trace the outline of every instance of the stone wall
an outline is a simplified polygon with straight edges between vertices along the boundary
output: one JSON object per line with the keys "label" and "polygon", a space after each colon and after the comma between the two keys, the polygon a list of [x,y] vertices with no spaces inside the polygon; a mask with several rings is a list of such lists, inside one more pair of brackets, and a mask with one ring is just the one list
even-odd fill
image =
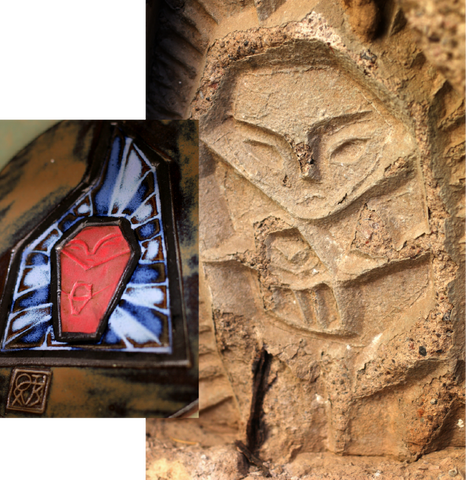
{"label": "stone wall", "polygon": [[348,455],[383,455],[407,460],[446,447],[464,445],[464,67],[464,17],[459,2],[414,2],[266,0],[244,1],[189,0],[166,3],[161,12],[160,42],[161,49],[153,64],[148,114],[201,120],[200,242],[202,265],[200,337],[200,417],[205,429],[239,437],[263,459],[286,462],[304,452],[331,452]]}

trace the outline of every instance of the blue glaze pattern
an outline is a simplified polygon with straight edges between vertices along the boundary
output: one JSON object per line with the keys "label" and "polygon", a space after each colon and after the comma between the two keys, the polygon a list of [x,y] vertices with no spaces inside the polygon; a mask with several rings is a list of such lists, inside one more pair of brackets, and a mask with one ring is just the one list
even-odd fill
{"label": "blue glaze pattern", "polygon": [[[156,170],[130,137],[116,136],[107,161],[94,185],[86,190],[76,203],[43,233],[26,245],[21,254],[19,269],[4,333],[1,342],[1,351],[43,350],[47,351],[100,349],[107,351],[170,353],[172,348],[169,279],[168,281],[166,242],[161,216],[161,199],[158,187]],[[108,326],[99,342],[90,346],[69,344],[57,341],[54,336],[51,310],[51,252],[54,245],[70,227],[88,216],[111,217],[122,217],[129,220],[139,242],[141,253],[138,263],[122,295],[121,301],[109,317]]]}

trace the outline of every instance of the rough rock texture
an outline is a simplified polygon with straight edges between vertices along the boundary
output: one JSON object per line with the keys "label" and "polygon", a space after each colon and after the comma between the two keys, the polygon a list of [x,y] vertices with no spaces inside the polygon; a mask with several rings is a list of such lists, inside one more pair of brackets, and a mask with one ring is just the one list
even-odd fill
{"label": "rough rock texture", "polygon": [[374,0],[344,0],[344,4],[348,9],[349,20],[352,27],[355,32],[364,39],[370,40],[375,36],[380,20],[380,16],[381,16],[379,7]]}
{"label": "rough rock texture", "polygon": [[398,0],[405,13],[410,26],[417,34],[417,42],[427,57],[451,83],[460,94],[464,93],[465,85],[465,2],[461,0]]}
{"label": "rough rock texture", "polygon": [[[449,119],[431,106],[455,96],[446,82],[424,84],[424,91],[418,92],[427,65],[396,70],[398,75],[417,75],[397,85],[390,84],[392,66],[376,53],[368,60],[356,55],[319,14],[311,14],[302,22],[232,34],[211,47],[203,82],[192,111],[201,113],[202,137],[211,165],[208,177],[211,187],[201,198],[207,228],[204,240],[214,248],[203,248],[204,270],[210,289],[214,324],[221,357],[237,401],[242,425],[246,424],[251,388],[251,358],[263,345],[273,359],[261,426],[267,432],[260,451],[264,458],[289,458],[293,451],[327,450],[349,454],[391,455],[408,459],[430,450],[446,432],[444,426],[449,415],[462,416],[463,395],[457,371],[462,369],[461,356],[454,343],[462,316],[460,295],[462,270],[459,258],[453,259],[459,247],[459,232],[448,235],[447,226],[456,224],[460,197],[450,205],[438,182],[461,185],[461,179],[446,171],[445,153],[437,160],[434,151],[441,147],[433,136],[446,138],[439,124],[456,123],[461,138],[459,97]],[[419,413],[428,397],[440,396],[445,388],[452,397],[430,407],[428,416]],[[231,224],[218,235],[208,225],[217,225],[218,218]],[[461,146],[455,140],[443,148],[458,150]],[[400,91],[411,100],[402,104]],[[275,404],[293,406],[289,408],[273,408]]]}
{"label": "rough rock texture", "polygon": [[148,420],[146,446],[147,457],[146,476],[147,480],[263,480],[270,477],[279,480],[367,480],[451,480],[464,479],[465,472],[464,461],[464,449],[449,447],[441,451],[427,454],[420,459],[411,463],[380,456],[340,456],[326,452],[298,454],[291,462],[271,461],[265,462],[261,468],[253,464],[249,466],[237,447],[231,444],[222,445],[220,436],[206,432],[202,418],[198,420]]}
{"label": "rough rock texture", "polygon": [[[262,2],[269,7],[261,11],[258,3],[236,2],[236,10],[205,0],[204,8],[218,7],[217,24],[211,33],[199,77],[190,88],[189,116],[201,120],[201,244],[202,272],[200,331],[201,355],[201,428],[229,441],[238,437],[260,458],[277,466],[320,451],[327,469],[338,464],[334,455],[369,456],[414,461],[434,451],[464,446],[464,97],[443,77],[442,70],[416,42],[416,34],[407,26],[403,12],[410,18],[407,2],[373,2],[379,8],[373,29],[355,30],[354,14],[365,2]],[[327,478],[374,478],[343,475],[344,469]],[[413,478],[394,470],[391,478]],[[453,75],[462,76],[460,67],[452,66]]]}

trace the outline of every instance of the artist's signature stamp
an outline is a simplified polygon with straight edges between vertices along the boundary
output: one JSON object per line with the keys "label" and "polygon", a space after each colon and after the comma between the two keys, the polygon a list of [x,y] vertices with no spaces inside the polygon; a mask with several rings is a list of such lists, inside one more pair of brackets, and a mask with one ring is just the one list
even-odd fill
{"label": "artist's signature stamp", "polygon": [[12,373],[6,407],[7,410],[14,410],[29,413],[34,413],[41,414],[45,412],[48,391],[52,374],[50,370],[43,370],[28,368],[15,368]]}

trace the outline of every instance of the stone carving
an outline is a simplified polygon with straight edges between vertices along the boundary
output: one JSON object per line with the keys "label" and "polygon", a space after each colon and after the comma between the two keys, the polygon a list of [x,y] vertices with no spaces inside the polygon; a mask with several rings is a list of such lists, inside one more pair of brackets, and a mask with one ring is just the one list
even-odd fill
{"label": "stone carving", "polygon": [[256,237],[262,256],[256,259],[256,264],[263,262],[260,279],[265,308],[290,325],[316,332],[351,334],[350,326],[343,323],[336,298],[338,294],[332,287],[332,277],[328,270],[301,235],[298,230],[285,225],[279,219],[269,218],[258,224]]}
{"label": "stone carving", "polygon": [[[234,92],[233,115],[208,135],[208,145],[260,189],[296,217],[308,219],[321,219],[342,210],[369,190],[379,189],[389,183],[386,172],[396,161],[403,162],[404,169],[399,169],[398,175],[414,169],[415,144],[404,125],[392,116],[352,82],[351,79],[332,68],[297,68],[284,72],[274,71],[264,67],[260,71],[246,72],[240,75]],[[426,211],[421,199],[418,209]]]}
{"label": "stone carving", "polygon": [[12,374],[10,384],[10,389],[6,406],[7,410],[14,410],[29,413],[35,413],[40,414],[44,413],[46,407],[47,395],[52,373],[48,370],[44,370],[15,368]]}
{"label": "stone carving", "polygon": [[[437,234],[445,215],[431,186],[432,173],[427,161],[425,139],[417,135],[402,105],[391,99],[384,86],[364,79],[355,62],[339,43],[326,42],[313,30],[305,41],[299,26],[276,48],[263,48],[257,56],[235,58],[235,64],[224,68],[212,107],[206,108],[198,96],[197,109],[204,112],[201,135],[205,161],[210,165],[204,177],[209,186],[201,200],[201,210],[212,211],[227,228],[217,233],[207,227],[217,220],[206,218],[201,243],[215,329],[230,386],[235,390],[242,424],[254,408],[248,395],[254,382],[251,372],[237,362],[250,363],[263,346],[271,356],[268,389],[263,400],[265,437],[260,452],[265,458],[290,458],[304,450],[410,457],[429,447],[434,429],[440,435],[442,421],[420,433],[414,426],[407,428],[403,418],[414,418],[410,402],[417,390],[416,379],[444,375],[453,386],[452,373],[440,366],[452,345],[449,313],[455,307],[444,292],[457,271]],[[280,407],[285,389],[289,398],[301,398],[302,420]],[[377,428],[370,427],[365,418],[373,413],[377,418]],[[234,322],[242,326],[239,338],[230,331]],[[278,441],[277,430],[286,431]],[[391,431],[382,439],[380,430]],[[311,431],[315,442],[306,441]]]}

